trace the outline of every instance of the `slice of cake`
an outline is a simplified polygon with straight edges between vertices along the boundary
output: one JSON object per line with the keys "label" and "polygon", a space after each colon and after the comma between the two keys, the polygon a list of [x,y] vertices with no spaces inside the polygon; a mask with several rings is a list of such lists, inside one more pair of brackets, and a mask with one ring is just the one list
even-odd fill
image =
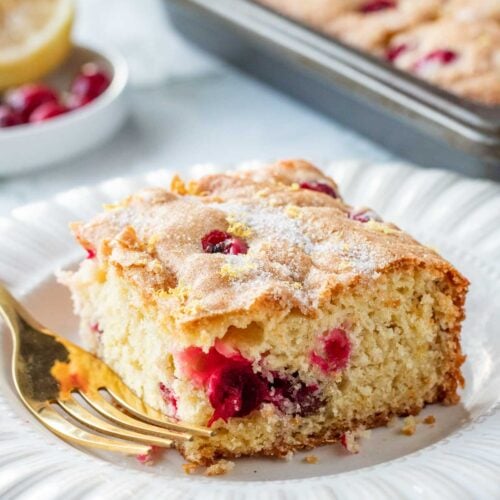
{"label": "slice of cake", "polygon": [[283,457],[290,451],[340,440],[345,433],[386,424],[394,415],[416,414],[429,402],[457,403],[457,389],[464,383],[459,369],[463,361],[459,339],[467,282],[450,263],[368,209],[355,209],[343,202],[335,183],[314,166],[302,161],[285,161],[251,170],[207,176],[186,185],[177,177],[170,189],[146,189],[109,208],[90,222],[73,224],[74,234],[88,255],[75,273],[66,273],[62,280],[70,287],[86,345],[114,369],[144,401],[173,418],[219,430],[214,438],[200,438],[178,445],[184,456],[195,463],[211,463],[215,458],[259,454]]}

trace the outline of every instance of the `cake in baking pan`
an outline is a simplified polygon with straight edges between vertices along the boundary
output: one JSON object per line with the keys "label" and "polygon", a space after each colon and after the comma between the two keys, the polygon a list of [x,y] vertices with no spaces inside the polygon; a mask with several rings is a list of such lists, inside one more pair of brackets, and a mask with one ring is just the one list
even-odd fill
{"label": "cake in baking pan", "polygon": [[500,105],[500,0],[312,0],[308,1],[292,0],[256,0],[260,3],[343,42],[382,58],[397,67],[446,90],[469,100],[488,105]]}

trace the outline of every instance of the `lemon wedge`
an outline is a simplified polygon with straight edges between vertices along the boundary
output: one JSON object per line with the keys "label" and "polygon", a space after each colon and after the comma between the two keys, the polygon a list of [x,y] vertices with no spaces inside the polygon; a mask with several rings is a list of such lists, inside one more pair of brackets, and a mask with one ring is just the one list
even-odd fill
{"label": "lemon wedge", "polygon": [[64,60],[71,48],[71,32],[74,16],[74,5],[73,0],[0,0],[0,90],[39,79],[54,69]]}

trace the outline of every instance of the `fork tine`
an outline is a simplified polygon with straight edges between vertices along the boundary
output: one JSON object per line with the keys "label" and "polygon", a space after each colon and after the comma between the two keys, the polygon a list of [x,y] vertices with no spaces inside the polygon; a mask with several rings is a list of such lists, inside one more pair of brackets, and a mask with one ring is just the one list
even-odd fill
{"label": "fork tine", "polygon": [[192,424],[182,423],[178,423],[167,420],[161,413],[144,404],[132,391],[125,386],[121,384],[119,393],[110,387],[104,387],[107,391],[117,403],[134,416],[151,424],[182,432],[187,432],[193,435],[208,437],[214,436],[216,431]]}
{"label": "fork tine", "polygon": [[42,424],[55,434],[64,440],[78,445],[102,449],[115,452],[120,452],[129,455],[147,455],[151,450],[151,446],[140,444],[123,441],[123,442],[96,435],[88,432],[76,426],[57,413],[54,409],[49,406],[45,406],[33,413]]}
{"label": "fork tine", "polygon": [[185,432],[178,432],[152,425],[131,417],[119,410],[109,402],[97,391],[79,391],[79,393],[92,408],[108,419],[116,423],[133,430],[169,439],[188,441],[192,440],[192,435]]}
{"label": "fork tine", "polygon": [[101,433],[124,439],[161,447],[172,447],[172,440],[120,428],[106,422],[95,416],[80,405],[72,396],[63,400],[56,400],[57,404],[63,409],[72,417],[84,425],[93,429]]}

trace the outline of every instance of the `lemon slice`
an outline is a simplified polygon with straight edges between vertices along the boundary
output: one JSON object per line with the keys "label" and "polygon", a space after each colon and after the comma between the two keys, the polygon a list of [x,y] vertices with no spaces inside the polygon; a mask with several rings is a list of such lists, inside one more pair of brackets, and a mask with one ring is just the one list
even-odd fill
{"label": "lemon slice", "polygon": [[59,65],[67,55],[71,47],[71,31],[74,15],[74,5],[73,0],[0,0],[0,90],[39,79]]}

